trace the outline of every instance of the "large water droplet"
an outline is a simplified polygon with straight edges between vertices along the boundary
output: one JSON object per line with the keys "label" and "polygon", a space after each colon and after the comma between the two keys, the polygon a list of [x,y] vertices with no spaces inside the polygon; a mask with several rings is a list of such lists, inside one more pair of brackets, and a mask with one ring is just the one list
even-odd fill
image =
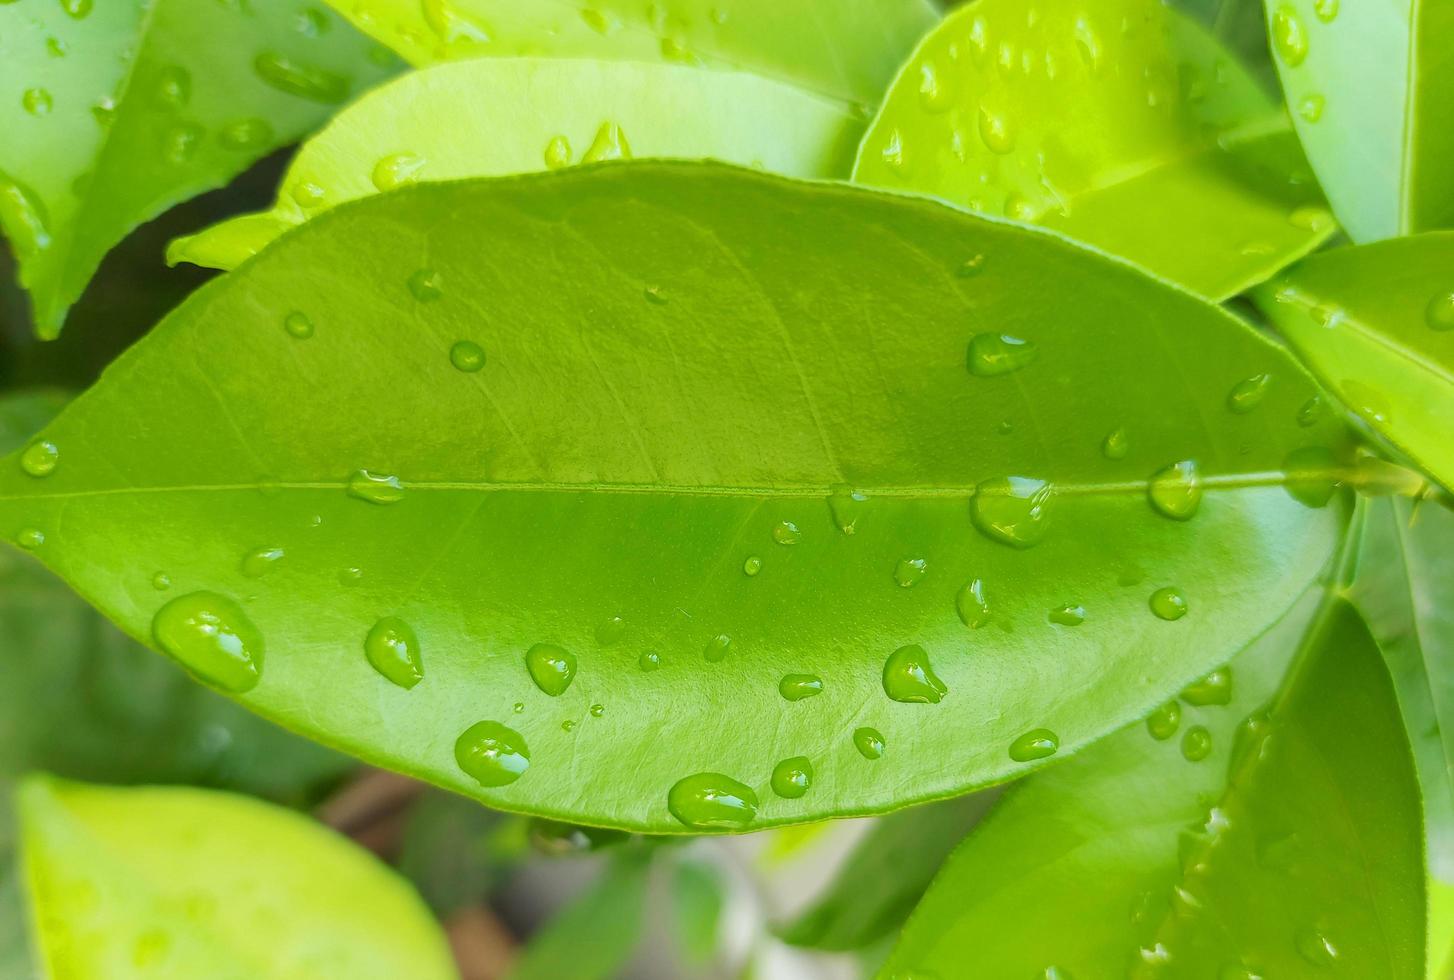
{"label": "large water droplet", "polygon": [[53,473],[59,464],[59,449],[54,442],[46,440],[38,440],[31,443],[21,455],[19,461],[21,469],[31,477],[44,478]]}
{"label": "large water droplet", "polygon": [[1193,726],[1184,733],[1181,745],[1181,754],[1189,761],[1196,762],[1204,760],[1212,751],[1212,737],[1208,729],[1202,726]]}
{"label": "large water droplet", "polygon": [[386,192],[408,184],[417,183],[421,178],[421,172],[428,161],[417,153],[401,152],[385,156],[378,160],[371,173],[371,181],[378,191]]}
{"label": "large water droplet", "polygon": [[890,699],[903,703],[939,703],[947,691],[947,687],[933,672],[927,652],[918,644],[899,647],[886,659],[882,674],[883,689]]}
{"label": "large water droplet", "polygon": [[419,641],[413,629],[404,621],[395,617],[386,617],[379,620],[369,631],[364,642],[364,647],[367,660],[382,676],[401,688],[411,689],[423,679],[423,670]]}
{"label": "large water droplet", "polygon": [[250,578],[260,578],[273,569],[285,556],[285,550],[280,547],[259,547],[247,553],[243,558],[241,564],[241,571],[244,576]]}
{"label": "large water droplet", "polygon": [[863,727],[855,730],[852,737],[853,744],[857,750],[865,759],[874,760],[881,758],[885,750],[885,740],[881,733],[875,729],[867,727]]}
{"label": "large water droplet", "polygon": [[1306,30],[1298,12],[1290,4],[1282,4],[1274,11],[1271,30],[1274,48],[1284,63],[1290,67],[1296,67],[1304,61],[1308,52],[1308,42]]}
{"label": "large water droplet", "polygon": [[384,505],[396,503],[404,498],[404,489],[398,477],[391,475],[375,474],[365,469],[357,470],[350,478],[347,489],[349,495],[373,504]]}
{"label": "large water droplet", "polygon": [[10,241],[18,259],[26,259],[47,248],[51,242],[47,212],[39,197],[27,187],[0,171],[0,219],[10,236]]}
{"label": "large water droplet", "polygon": [[1033,362],[1038,355],[1038,347],[1032,342],[1005,334],[981,333],[973,336],[968,344],[966,362],[968,370],[976,376],[987,377],[1003,375],[1017,370]]}
{"label": "large water droplet", "polygon": [[652,651],[642,653],[638,660],[638,667],[644,672],[651,672],[657,670],[661,664],[661,659],[659,653]]}
{"label": "large water droplet", "polygon": [[1229,704],[1232,698],[1232,671],[1230,667],[1223,667],[1211,672],[1200,680],[1187,687],[1181,694],[1181,698],[1190,704],[1198,706],[1223,706]]}
{"label": "large water droplet", "polygon": [[981,104],[978,115],[978,131],[984,145],[992,152],[998,154],[1007,154],[1014,149],[1016,141],[1013,127],[1004,115],[996,113]]}
{"label": "large water droplet", "polygon": [[449,356],[452,365],[458,370],[465,373],[474,373],[480,371],[486,363],[486,354],[482,347],[473,341],[461,340],[452,345]]}
{"label": "large water droplet", "polygon": [[774,767],[771,778],[771,786],[775,794],[784,799],[798,799],[806,793],[813,779],[813,771],[810,760],[802,755],[783,760]]}
{"label": "large water droplet", "polygon": [[1169,621],[1178,620],[1187,614],[1188,607],[1185,597],[1179,590],[1173,587],[1162,587],[1152,593],[1149,599],[1149,606],[1153,613],[1161,619]]}
{"label": "large water droplet", "polygon": [[897,561],[894,573],[894,579],[897,585],[903,588],[912,587],[922,580],[927,572],[927,560],[923,558],[904,558]]}
{"label": "large water droplet", "polygon": [[1178,730],[1181,718],[1181,708],[1177,701],[1171,700],[1154,710],[1147,718],[1147,728],[1152,737],[1160,741],[1164,741],[1172,737]]}
{"label": "large water droplet", "polygon": [[571,684],[577,672],[577,660],[574,654],[555,644],[549,643],[538,643],[529,648],[525,657],[527,669],[536,686],[547,695],[557,697],[564,693]]}
{"label": "large water droplet", "polygon": [[683,824],[693,829],[739,828],[748,824],[755,818],[759,804],[756,794],[745,784],[720,773],[704,772],[683,778],[672,786],[668,794],[668,810]]}
{"label": "large water droplet", "polygon": [[1428,327],[1437,331],[1445,331],[1454,330],[1454,292],[1438,294],[1430,300],[1425,309],[1425,317]]}
{"label": "large water droplet", "polygon": [[1012,476],[983,481],[978,485],[970,504],[973,523],[984,534],[994,540],[1019,548],[1028,548],[1038,543],[1046,533],[1053,488],[1045,481],[1028,477]]}
{"label": "large water droplet", "polygon": [[818,675],[810,674],[787,674],[781,680],[779,686],[780,695],[793,703],[823,693],[823,681]]}
{"label": "large water droplet", "polygon": [[833,487],[828,498],[828,503],[832,520],[842,533],[850,535],[855,533],[857,523],[865,511],[864,505],[868,499],[867,495],[846,486],[841,485]]}
{"label": "large water droplet", "polygon": [[485,787],[500,787],[516,781],[530,766],[530,753],[524,738],[517,732],[494,721],[482,721],[473,725],[460,735],[455,744],[455,758],[461,770]]}
{"label": "large water droplet", "polygon": [[772,537],[777,544],[787,546],[796,545],[801,539],[802,533],[797,524],[791,521],[784,520],[777,523],[772,530]]}
{"label": "large water droplet", "polygon": [[745,559],[743,565],[743,574],[749,577],[753,577],[760,573],[763,563],[761,558],[754,555]]}
{"label": "large water droplet", "polygon": [[1039,728],[1026,732],[1013,741],[1009,749],[1009,756],[1013,761],[1022,762],[1032,761],[1048,757],[1058,751],[1059,739],[1054,732],[1044,728]]}
{"label": "large water droplet", "polygon": [[408,278],[407,285],[410,292],[418,302],[432,302],[439,299],[443,295],[442,280],[439,274],[431,268],[421,268],[412,273]]}
{"label": "large water droplet", "polygon": [[23,92],[21,102],[23,109],[32,116],[43,116],[49,114],[53,107],[53,100],[49,91],[43,88],[30,88]]}
{"label": "large water droplet", "polygon": [[258,684],[263,669],[264,643],[262,635],[237,603],[226,597],[210,591],[199,591],[171,600],[156,613],[152,626],[153,636],[160,648],[200,678],[233,693],[247,692]]}
{"label": "large water droplet", "polygon": [[1238,382],[1229,392],[1227,403],[1230,410],[1238,414],[1245,414],[1256,408],[1264,399],[1271,381],[1271,375],[1262,372]]}
{"label": "large water droplet", "polygon": [[264,52],[255,58],[253,64],[257,75],[267,84],[284,93],[328,105],[339,105],[348,99],[351,88],[351,80],[343,75],[295,60],[276,52]]}
{"label": "large water droplet", "polygon": [[991,611],[982,579],[975,578],[962,587],[956,597],[956,611],[961,621],[969,628],[976,629],[986,624],[990,619]]}
{"label": "large water droplet", "polygon": [[602,123],[582,158],[582,163],[589,163],[613,160],[624,160],[631,159],[632,153],[625,133],[617,123],[608,121]]}
{"label": "large water droplet", "polygon": [[1184,460],[1169,465],[1152,475],[1148,483],[1148,498],[1153,508],[1165,516],[1177,520],[1188,520],[1196,514],[1203,494],[1200,472],[1195,460]]}
{"label": "large water droplet", "polygon": [[1085,621],[1086,612],[1083,606],[1075,604],[1067,604],[1051,609],[1046,616],[1050,622],[1055,624],[1072,627],[1081,625]]}

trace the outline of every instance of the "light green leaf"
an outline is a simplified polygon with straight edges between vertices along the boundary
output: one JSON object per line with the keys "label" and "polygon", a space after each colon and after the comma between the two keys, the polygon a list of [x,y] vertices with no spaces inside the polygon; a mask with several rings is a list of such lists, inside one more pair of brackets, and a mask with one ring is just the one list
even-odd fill
{"label": "light green leaf", "polygon": [[857,845],[828,887],[810,907],[777,931],[783,940],[790,944],[832,951],[852,951],[867,948],[899,931],[947,857],[985,813],[995,798],[993,793],[979,794],[913,807],[880,818]]}
{"label": "light green leaf", "polygon": [[1454,430],[1454,231],[1329,251],[1309,259],[1254,293],[1256,303],[1314,372],[1349,407],[1444,486],[1454,486],[1454,447],[1449,437]]}
{"label": "light green leaf", "polygon": [[410,807],[397,861],[400,873],[410,880],[441,920],[461,909],[485,902],[520,866],[530,854],[527,818],[501,814],[458,795],[430,790]]}
{"label": "light green leaf", "polygon": [[[367,758],[509,809],[631,830],[745,829],[889,809],[1002,781],[1136,719],[1280,617],[1327,562],[1346,520],[1341,500],[1306,484],[1304,456],[1330,467],[1347,450],[1341,418],[1294,419],[1317,389],[1286,352],[1223,311],[1041,230],[988,221],[927,200],[705,164],[643,162],[508,179],[420,185],[334,209],[280,239],[237,272],[206,286],[128,352],[43,434],[59,455],[50,476],[33,476],[16,456],[0,461],[0,537],[24,543],[123,626],[268,716]],[[215,647],[195,624],[220,616],[235,638]],[[438,290],[418,298],[408,287],[423,271]],[[171,575],[171,592],[152,589],[155,571]]]}
{"label": "light green leaf", "polygon": [[[1180,703],[1178,729],[1160,741],[1149,730],[1167,731],[1165,715],[1134,726],[1014,789],[952,857],[911,920],[885,970],[892,976],[921,971],[954,975],[1077,977],[1313,977],[1326,972],[1368,980],[1419,977],[1423,964],[1424,891],[1418,786],[1389,676],[1366,626],[1351,607],[1338,600],[1329,607],[1288,681],[1266,709],[1307,616],[1295,614],[1232,662],[1230,704]],[[1197,735],[1210,737],[1211,754],[1192,762]]]}
{"label": "light green leaf", "polygon": [[1331,0],[1266,0],[1265,10],[1276,63],[1299,136],[1336,214],[1354,241],[1367,241],[1454,225],[1454,186],[1447,178],[1448,161],[1454,156],[1454,63],[1449,40],[1454,34],[1454,7],[1436,0],[1382,0],[1373,3]]}
{"label": "light green leaf", "polygon": [[804,177],[846,177],[862,124],[844,107],[804,91],[751,75],[626,62],[499,58],[447,64],[412,72],[364,97],[303,146],[283,181],[283,190],[271,212],[239,217],[172,244],[167,258],[230,269],[286,230],[331,206],[405,183],[522,173],[623,156],[713,158]]}
{"label": "light green leaf", "polygon": [[45,777],[30,777],[18,791],[26,884],[46,977],[157,978],[228,980],[310,980],[322,976],[430,980],[457,977],[444,936],[416,894],[397,876],[356,845],[300,815],[244,797],[190,788],[120,788],[83,785]]}
{"label": "light green leaf", "polygon": [[370,59],[371,43],[326,11],[275,0],[204,2],[192,0],[40,2],[0,4],[0,186],[0,224],[19,260],[21,281],[30,291],[37,332],[53,338],[104,254],[133,228],[186,198],[223,184],[259,157],[311,130],[350,95],[390,72],[393,58]]}
{"label": "light green leaf", "polygon": [[508,975],[508,980],[605,980],[617,976],[634,951],[642,933],[643,915],[652,854],[650,847],[634,847],[614,854],[598,879],[555,916],[531,940]]}
{"label": "light green leaf", "polygon": [[415,65],[482,56],[548,56],[672,62],[749,71],[850,103],[876,105],[892,75],[913,45],[940,17],[930,0],[873,0],[824,7],[820,0],[662,0],[649,4],[619,0],[408,0],[327,0],[341,14]]}
{"label": "light green leaf", "polygon": [[717,948],[722,909],[725,903],[724,885],[720,874],[712,864],[685,858],[676,864],[672,876],[671,907],[677,942],[688,963],[700,965],[710,960]]}
{"label": "light green leaf", "polygon": [[1210,34],[1231,52],[1267,92],[1279,92],[1280,86],[1268,43],[1262,0],[1172,0],[1172,5],[1194,17],[1206,27]]}
{"label": "light green leaf", "polygon": [[980,0],[953,13],[922,42],[896,80],[861,146],[853,178],[860,183],[927,193],[979,211],[1045,225],[1134,262],[1210,298],[1225,299],[1262,280],[1328,238],[1335,227],[1279,109],[1227,51],[1195,24],[1154,0],[1109,0],[1090,6],[1053,5],[1027,13],[1022,0]]}

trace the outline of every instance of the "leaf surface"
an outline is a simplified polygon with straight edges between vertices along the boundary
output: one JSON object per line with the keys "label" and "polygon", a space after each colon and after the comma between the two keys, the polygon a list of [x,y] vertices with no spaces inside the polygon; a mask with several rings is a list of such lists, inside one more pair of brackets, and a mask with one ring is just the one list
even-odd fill
{"label": "leaf surface", "polygon": [[892,75],[913,45],[940,17],[931,0],[881,0],[824,7],[818,0],[663,0],[648,5],[620,0],[533,0],[528,4],[511,0],[327,0],[341,14],[415,65],[482,56],[533,56],[603,58],[643,62],[662,61],[741,70],[782,81],[852,104],[876,105]]}
{"label": "leaf surface", "polygon": [[683,66],[561,59],[494,58],[439,65],[410,73],[360,99],[303,146],[283,180],[283,191],[271,212],[238,217],[173,244],[167,258],[230,269],[281,233],[329,207],[405,183],[530,172],[616,157],[708,157],[802,177],[846,177],[863,124],[841,105],[787,85],[743,73],[701,71]]}
{"label": "leaf surface", "polygon": [[[512,810],[637,830],[744,829],[887,809],[1004,780],[1135,719],[1280,617],[1327,562],[1347,515],[1331,495],[1289,494],[1282,463],[1296,450],[1330,465],[1348,449],[1341,419],[1296,420],[1317,389],[1285,352],[1221,310],[1045,232],[985,220],[930,201],[705,164],[638,162],[512,179],[422,185],[332,209],[198,293],[142,340],[43,434],[58,456],[46,477],[27,472],[24,454],[0,461],[0,535],[25,544],[122,625],[261,712],[335,745]],[[775,768],[806,758],[806,792],[773,792]],[[438,290],[419,298],[407,285],[424,269]],[[1164,589],[1180,590],[1187,612],[1166,608]],[[164,596],[149,581],[161,569],[175,586]]]}
{"label": "leaf surface", "polygon": [[18,793],[27,892],[33,904],[45,976],[61,977],[215,978],[219,980],[306,980],[324,975],[387,980],[405,976],[430,980],[457,977],[444,936],[416,894],[395,874],[353,843],[298,814],[244,797],[190,788],[120,788],[83,785],[45,777],[30,777]]}
{"label": "leaf surface", "polygon": [[54,337],[105,253],[135,227],[184,199],[221,185],[263,155],[313,129],[352,94],[392,71],[393,58],[370,59],[371,43],[325,10],[271,0],[251,3],[174,0],[91,2],[0,3],[0,132],[0,224],[19,260],[21,282],[30,290],[35,327],[42,337]]}
{"label": "leaf surface", "polygon": [[1415,0],[1363,3],[1322,0],[1266,0],[1265,11],[1277,68],[1300,139],[1336,214],[1354,241],[1362,242],[1454,225],[1454,188],[1447,178],[1447,162],[1454,154],[1454,57],[1448,38],[1454,35],[1454,9],[1446,3]]}
{"label": "leaf surface", "polygon": [[980,0],[953,13],[921,43],[894,83],[860,148],[854,180],[878,186],[928,193],[971,209],[1044,225],[1133,261],[1207,297],[1221,299],[1237,293],[1318,246],[1335,228],[1291,132],[1268,96],[1228,52],[1193,22],[1153,0],[1108,0],[1087,9],[1062,4],[1027,15],[1020,0]]}
{"label": "leaf surface", "polygon": [[[1185,977],[1316,976],[1327,970],[1371,980],[1422,975],[1424,892],[1418,788],[1392,686],[1373,639],[1355,611],[1340,600],[1317,629],[1303,658],[1279,693],[1278,681],[1308,617],[1304,608],[1232,661],[1229,704],[1180,703],[1177,730],[1161,741],[1140,723],[1014,789],[953,855],[905,930],[884,972],[892,976],[917,971],[994,976]],[[1210,752],[1191,762],[1187,739],[1198,730],[1210,738]]]}
{"label": "leaf surface", "polygon": [[1311,258],[1254,292],[1255,302],[1314,372],[1349,407],[1444,486],[1454,486],[1454,448],[1448,436],[1454,429],[1454,232],[1435,232],[1353,248],[1335,249]]}

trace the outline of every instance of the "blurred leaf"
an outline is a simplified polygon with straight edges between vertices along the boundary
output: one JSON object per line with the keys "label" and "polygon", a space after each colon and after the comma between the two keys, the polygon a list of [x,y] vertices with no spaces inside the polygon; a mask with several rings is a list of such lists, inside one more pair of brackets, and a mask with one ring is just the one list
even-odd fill
{"label": "blurred leaf", "polygon": [[616,976],[629,959],[641,938],[645,900],[653,848],[644,847],[616,850],[599,878],[566,906],[530,940],[508,976],[510,980],[603,980]]}
{"label": "blurred leaf", "polygon": [[717,948],[721,915],[726,899],[720,873],[714,866],[702,861],[684,857],[675,864],[671,880],[671,905],[677,941],[688,963],[699,966],[712,958]]}
{"label": "blurred leaf", "polygon": [[1262,0],[1172,0],[1172,5],[1198,20],[1241,64],[1257,80],[1265,92],[1280,94],[1280,87],[1268,41]]}
{"label": "blurred leaf", "polygon": [[482,903],[503,884],[530,855],[527,834],[528,820],[494,811],[473,800],[440,791],[429,791],[411,808],[397,864],[400,872],[410,880],[442,920],[461,908]]}
{"label": "blurred leaf", "polygon": [[125,980],[132,977],[222,980],[310,980],[326,976],[365,980],[447,980],[457,974],[441,929],[408,886],[363,849],[303,816],[244,797],[190,788],[119,788],[82,785],[46,777],[29,777],[19,791],[25,878],[46,976]]}

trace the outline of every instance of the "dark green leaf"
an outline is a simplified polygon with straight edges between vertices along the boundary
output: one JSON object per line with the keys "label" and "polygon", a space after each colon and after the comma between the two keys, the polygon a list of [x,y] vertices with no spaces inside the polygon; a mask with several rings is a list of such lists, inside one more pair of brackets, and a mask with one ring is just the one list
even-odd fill
{"label": "dark green leaf", "polygon": [[724,889],[720,874],[712,865],[692,859],[679,860],[673,871],[671,905],[678,943],[690,964],[700,965],[710,960],[717,948],[721,915],[725,900]]}
{"label": "dark green leaf", "polygon": [[618,975],[640,940],[652,852],[649,847],[616,852],[598,879],[540,930],[530,941],[508,976],[509,980],[604,980]]}
{"label": "dark green leaf", "polygon": [[490,897],[530,854],[526,819],[493,811],[468,798],[432,790],[411,807],[397,863],[400,872],[415,884],[422,896],[442,920],[460,909],[478,904]]}

